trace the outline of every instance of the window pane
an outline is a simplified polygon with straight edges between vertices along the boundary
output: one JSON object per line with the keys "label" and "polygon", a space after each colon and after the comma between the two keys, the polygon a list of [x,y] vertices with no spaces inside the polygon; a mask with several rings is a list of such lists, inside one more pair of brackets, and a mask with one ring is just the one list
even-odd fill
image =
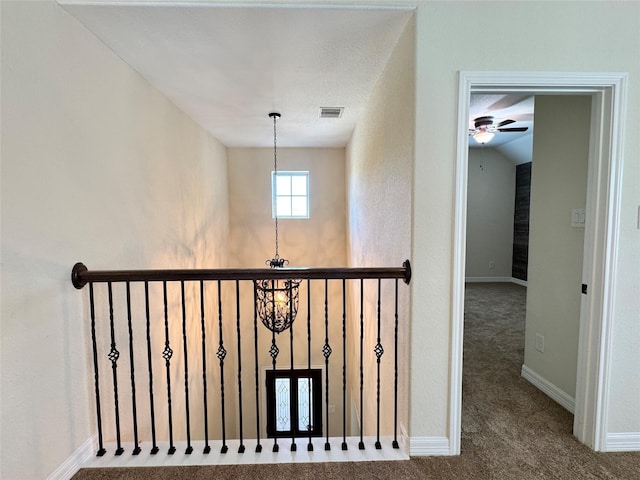
{"label": "window pane", "polygon": [[276,177],[276,195],[280,196],[283,195],[291,195],[291,177],[287,175],[282,175],[278,174]]}
{"label": "window pane", "polygon": [[307,197],[291,197],[291,214],[294,216],[301,216],[305,217],[308,216],[307,201]]}
{"label": "window pane", "polygon": [[291,197],[277,197],[276,201],[277,211],[277,217],[286,216],[291,216],[292,214],[291,201]]}
{"label": "window pane", "polygon": [[291,177],[291,195],[298,195],[307,196],[307,176],[296,175]]}
{"label": "window pane", "polygon": [[290,378],[275,378],[275,385],[276,407],[276,431],[288,431],[291,429],[290,424],[290,419],[289,415],[290,411]]}
{"label": "window pane", "polygon": [[309,431],[313,429],[313,400],[310,404],[308,399],[313,398],[313,380],[310,378],[303,378],[298,379],[298,429],[301,431]]}

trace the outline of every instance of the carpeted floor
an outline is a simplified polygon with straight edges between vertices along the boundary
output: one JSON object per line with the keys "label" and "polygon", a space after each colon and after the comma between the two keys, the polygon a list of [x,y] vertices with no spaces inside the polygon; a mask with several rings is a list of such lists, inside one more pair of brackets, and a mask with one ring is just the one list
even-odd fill
{"label": "carpeted floor", "polygon": [[497,479],[519,480],[534,479],[640,479],[640,453],[596,453],[576,441],[572,434],[573,416],[520,377],[520,372],[523,361],[526,288],[511,284],[467,284],[465,310],[463,395],[461,455],[454,457],[427,457],[391,462],[208,466],[131,469],[83,469],[74,476],[73,480],[199,479],[314,479]]}

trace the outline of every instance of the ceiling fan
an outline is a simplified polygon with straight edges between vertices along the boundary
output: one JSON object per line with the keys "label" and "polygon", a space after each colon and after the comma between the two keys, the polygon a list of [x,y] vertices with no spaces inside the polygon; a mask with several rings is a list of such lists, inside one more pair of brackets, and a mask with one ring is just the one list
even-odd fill
{"label": "ceiling fan", "polygon": [[469,130],[469,135],[473,137],[476,142],[483,144],[489,142],[497,132],[523,132],[528,130],[528,127],[503,128],[507,125],[515,123],[515,120],[509,119],[504,120],[494,125],[494,116],[482,116],[474,119],[474,128]]}

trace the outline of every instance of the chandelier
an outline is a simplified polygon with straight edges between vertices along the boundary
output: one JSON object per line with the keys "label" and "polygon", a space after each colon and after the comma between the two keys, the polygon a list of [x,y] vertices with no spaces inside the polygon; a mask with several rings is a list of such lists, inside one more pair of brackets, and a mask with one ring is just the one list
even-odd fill
{"label": "chandelier", "polygon": [[[256,296],[256,310],[263,324],[271,331],[278,333],[290,328],[297,314],[299,299],[298,293],[300,281],[291,279],[284,280],[276,279],[254,280]],[[276,207],[275,216],[275,254],[273,258],[264,262],[272,269],[282,268],[289,263],[286,259],[280,257],[278,249],[278,212]],[[273,119],[274,145],[274,176],[277,176],[277,146],[276,123],[281,114],[273,112],[268,115]]]}

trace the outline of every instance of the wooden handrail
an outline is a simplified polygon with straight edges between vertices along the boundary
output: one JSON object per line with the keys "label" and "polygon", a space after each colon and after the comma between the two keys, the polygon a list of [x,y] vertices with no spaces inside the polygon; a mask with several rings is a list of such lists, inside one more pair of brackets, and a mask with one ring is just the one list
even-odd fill
{"label": "wooden handrail", "polygon": [[72,270],[71,279],[75,288],[81,289],[88,283],[106,282],[169,281],[230,280],[303,279],[361,279],[384,278],[399,278],[409,285],[411,278],[411,268],[409,260],[404,260],[402,267],[369,267],[347,268],[282,268],[230,269],[168,269],[91,271],[81,262],[75,264]]}

